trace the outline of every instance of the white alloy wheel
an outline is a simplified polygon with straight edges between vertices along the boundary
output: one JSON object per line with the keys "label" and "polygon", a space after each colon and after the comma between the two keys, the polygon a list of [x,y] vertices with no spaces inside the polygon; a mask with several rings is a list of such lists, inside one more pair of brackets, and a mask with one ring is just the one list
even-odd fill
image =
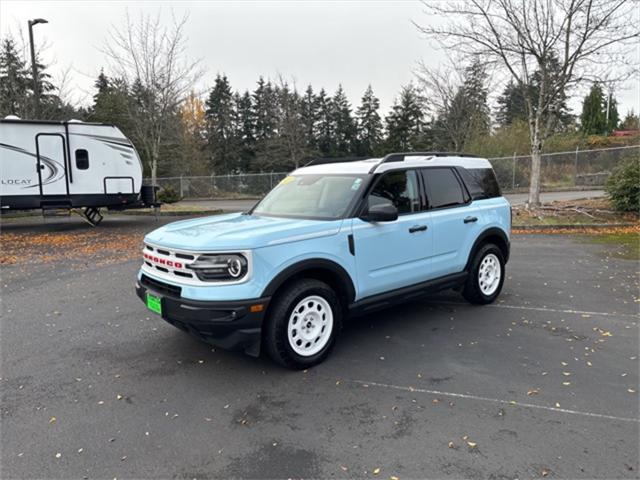
{"label": "white alloy wheel", "polygon": [[287,329],[289,345],[296,354],[304,357],[308,357],[316,354],[322,350],[327,344],[331,336],[333,325],[333,313],[329,302],[323,298],[317,295],[312,295],[305,298],[298,303],[293,310],[289,318]]}
{"label": "white alloy wheel", "polygon": [[481,261],[478,271],[478,280],[481,292],[486,296],[491,296],[498,288],[500,284],[501,274],[501,265],[497,256],[493,253],[489,253]]}

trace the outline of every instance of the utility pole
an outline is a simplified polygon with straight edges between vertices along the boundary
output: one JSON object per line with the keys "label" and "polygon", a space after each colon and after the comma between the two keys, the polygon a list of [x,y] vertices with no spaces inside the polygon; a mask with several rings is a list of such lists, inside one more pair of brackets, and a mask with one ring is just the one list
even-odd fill
{"label": "utility pole", "polygon": [[34,97],[34,118],[38,118],[39,114],[40,98],[39,85],[37,73],[37,68],[35,52],[35,48],[33,36],[33,26],[39,24],[44,24],[49,22],[43,18],[38,18],[33,20],[29,20],[28,23],[30,46],[31,60],[33,81]]}

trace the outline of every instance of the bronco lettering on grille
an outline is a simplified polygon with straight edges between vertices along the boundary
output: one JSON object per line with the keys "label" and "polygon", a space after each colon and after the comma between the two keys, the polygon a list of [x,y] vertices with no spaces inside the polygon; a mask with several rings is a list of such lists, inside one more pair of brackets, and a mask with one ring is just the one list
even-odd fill
{"label": "bronco lettering on grille", "polygon": [[144,251],[143,255],[145,259],[156,263],[162,265],[169,267],[181,269],[184,268],[184,264],[182,262],[178,262],[166,259],[149,254]]}

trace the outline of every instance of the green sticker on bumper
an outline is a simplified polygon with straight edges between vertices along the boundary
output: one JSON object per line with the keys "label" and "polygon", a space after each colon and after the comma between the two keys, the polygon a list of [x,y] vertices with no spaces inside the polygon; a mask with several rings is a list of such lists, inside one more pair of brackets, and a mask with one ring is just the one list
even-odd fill
{"label": "green sticker on bumper", "polygon": [[161,315],[162,313],[162,305],[161,298],[155,296],[148,293],[146,295],[146,302],[148,309],[156,313]]}

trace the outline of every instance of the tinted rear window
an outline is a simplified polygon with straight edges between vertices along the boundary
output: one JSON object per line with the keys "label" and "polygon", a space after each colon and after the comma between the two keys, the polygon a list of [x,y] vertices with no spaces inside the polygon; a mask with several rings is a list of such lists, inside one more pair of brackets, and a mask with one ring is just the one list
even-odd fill
{"label": "tinted rear window", "polygon": [[492,168],[476,169],[470,169],[460,168],[459,171],[473,199],[476,200],[486,198],[492,198],[501,196],[499,185],[494,172]]}
{"label": "tinted rear window", "polygon": [[466,203],[464,193],[461,185],[452,169],[448,168],[429,168],[422,171],[428,186],[428,201],[431,208],[451,207]]}

